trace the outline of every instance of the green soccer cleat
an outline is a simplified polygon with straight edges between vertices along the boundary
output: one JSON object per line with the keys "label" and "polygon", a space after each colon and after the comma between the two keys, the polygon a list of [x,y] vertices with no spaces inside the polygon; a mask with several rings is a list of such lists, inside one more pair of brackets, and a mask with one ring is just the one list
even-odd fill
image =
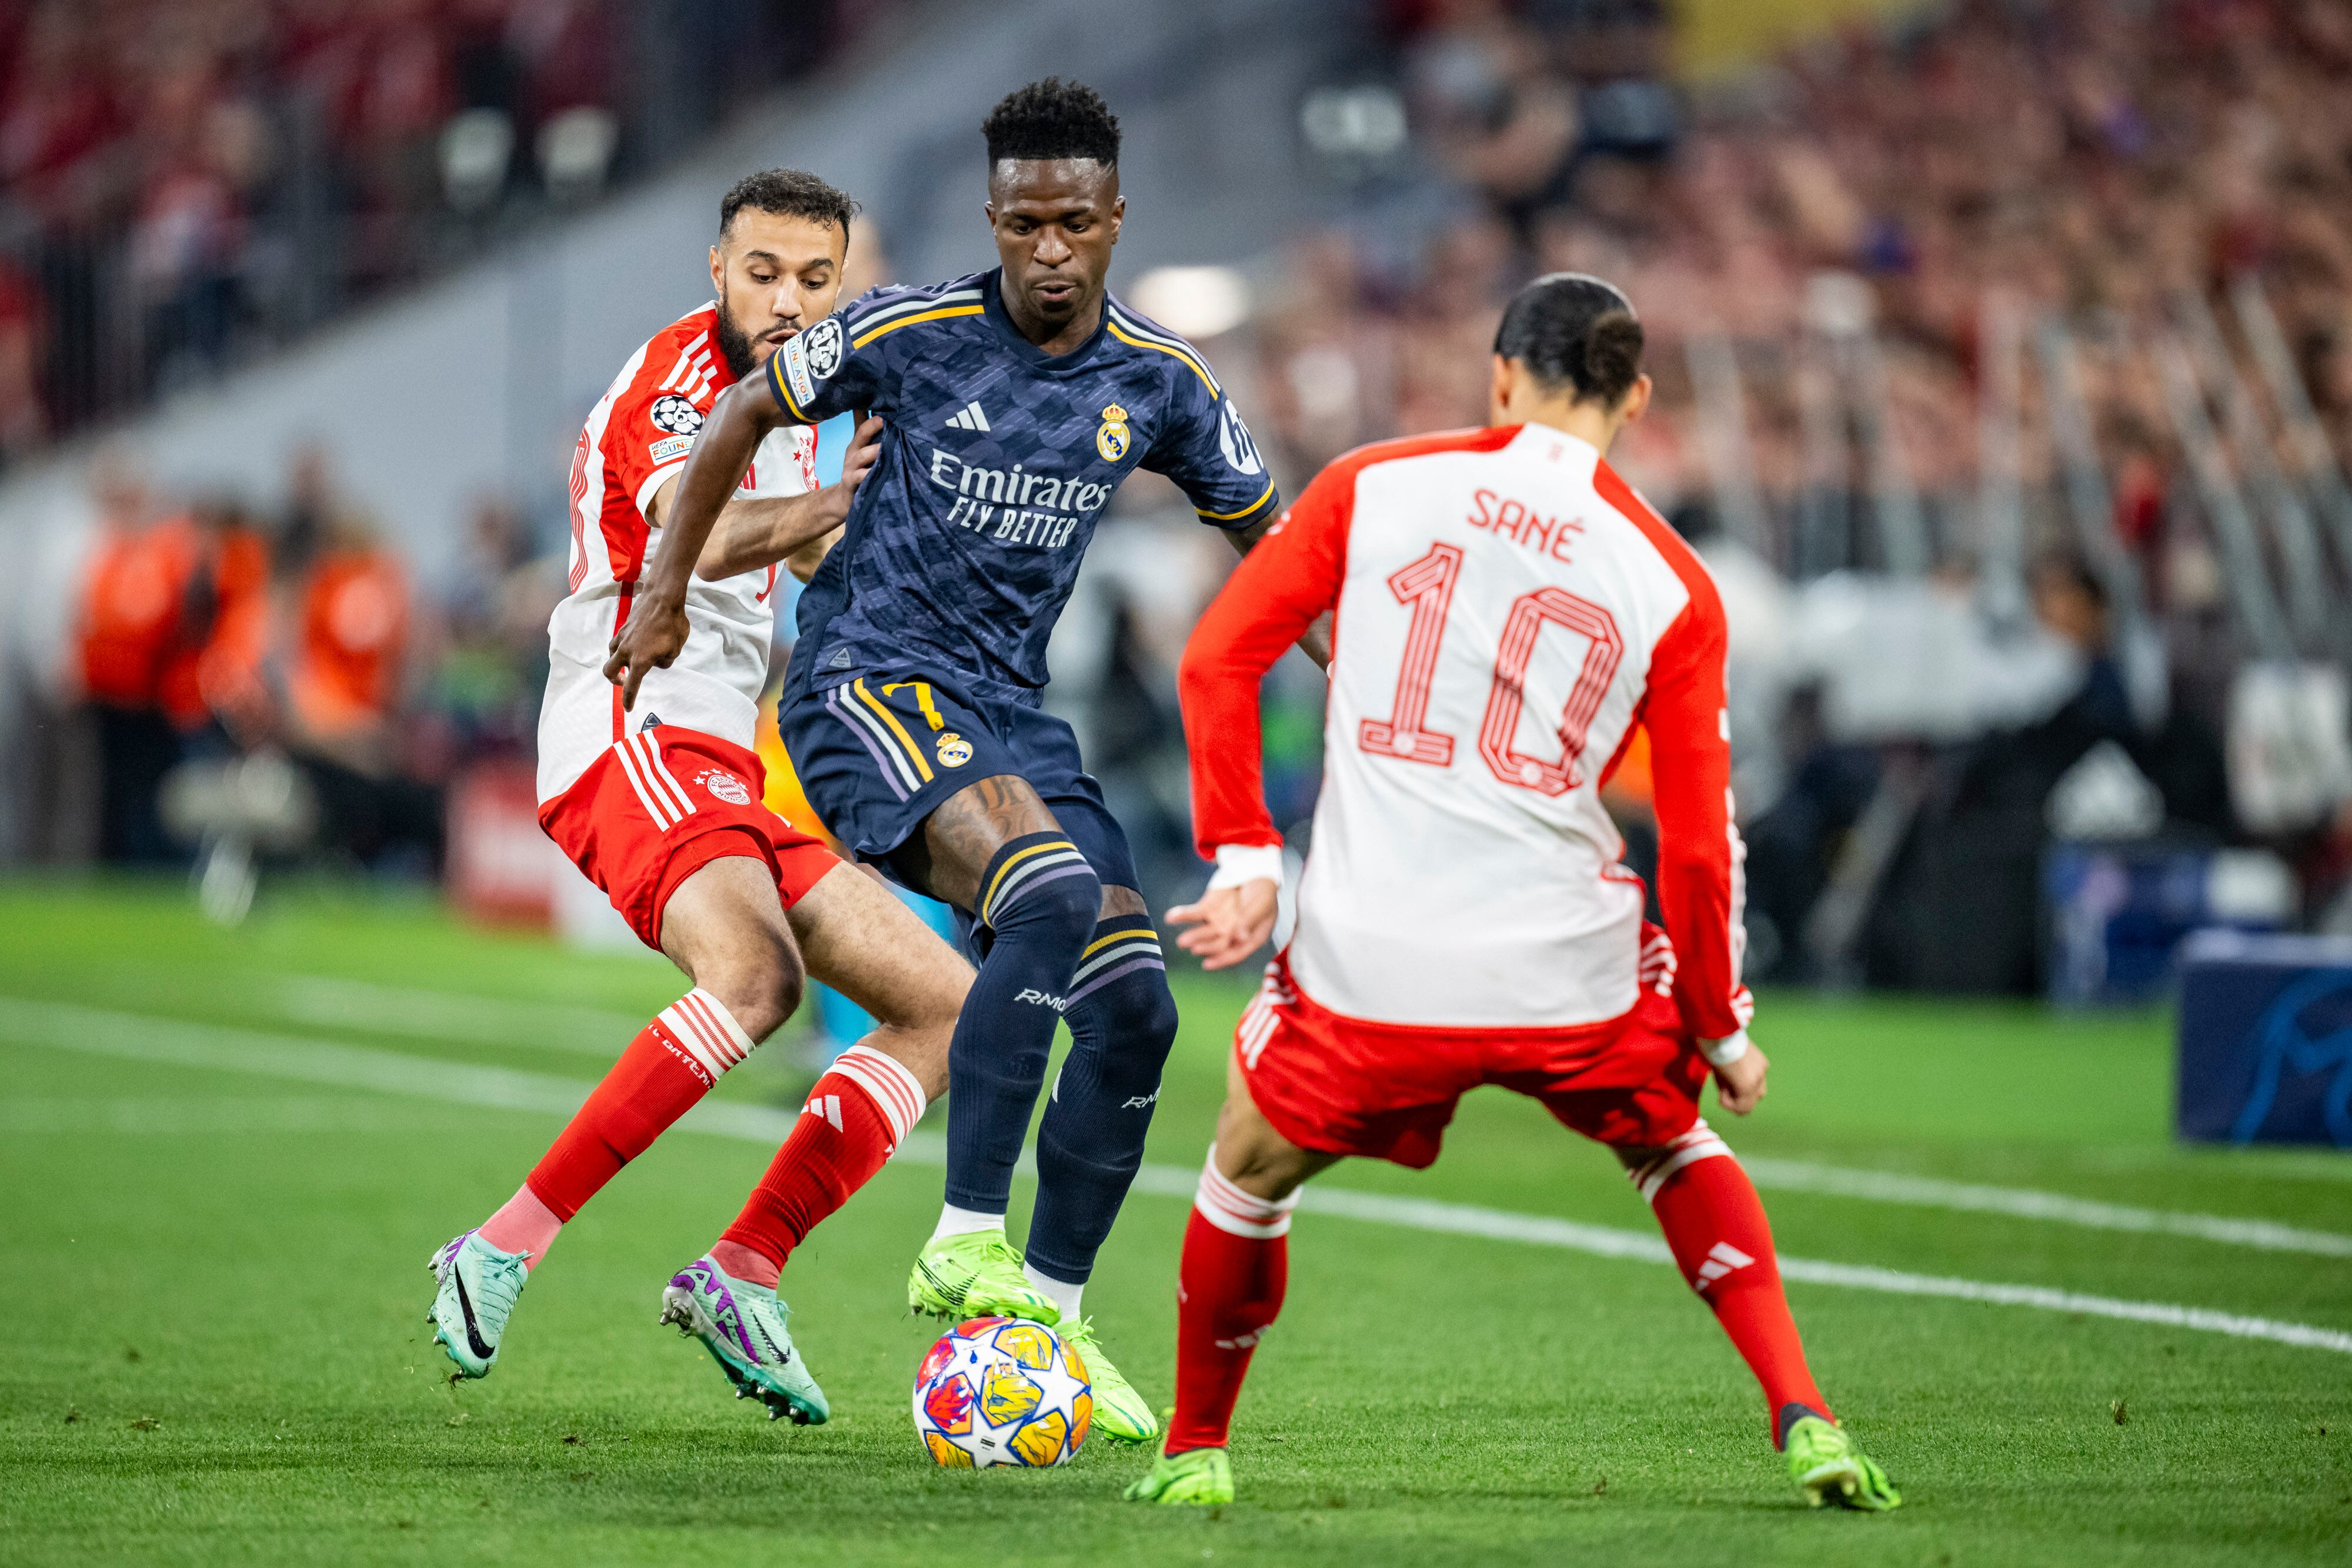
{"label": "green soccer cleat", "polygon": [[1149,1404],[1111,1362],[1102,1348],[1090,1319],[1081,1319],[1075,1323],[1062,1323],[1057,1330],[1066,1351],[1081,1362],[1091,1385],[1095,1428],[1115,1442],[1143,1445],[1158,1438],[1160,1427]]}
{"label": "green soccer cleat", "polygon": [[479,1378],[488,1374],[498,1358],[505,1327],[528,1277],[527,1253],[504,1253],[482,1240],[475,1231],[467,1231],[438,1249],[427,1262],[439,1285],[426,1320],[436,1325],[435,1336],[464,1377]]}
{"label": "green soccer cleat", "polygon": [[1815,1508],[1832,1502],[1847,1509],[1864,1511],[1888,1511],[1901,1506],[1902,1497],[1877,1464],[1867,1457],[1844,1429],[1820,1416],[1807,1415],[1791,1423],[1784,1445],[1790,1475]]}
{"label": "green soccer cleat", "polygon": [[1228,1452],[1224,1448],[1203,1448],[1176,1455],[1158,1457],[1151,1469],[1125,1490],[1126,1500],[1172,1505],[1209,1506],[1233,1502],[1234,1490]]}
{"label": "green soccer cleat", "polygon": [[916,1313],[956,1322],[986,1315],[1025,1319],[1055,1327],[1060,1315],[1055,1302],[1024,1276],[1022,1255],[1012,1248],[1001,1228],[934,1239],[920,1252],[908,1279],[908,1309]]}
{"label": "green soccer cleat", "polygon": [[795,1349],[787,1328],[789,1309],[772,1290],[729,1276],[707,1255],[675,1274],[664,1289],[659,1322],[678,1326],[681,1333],[699,1340],[735,1387],[737,1398],[756,1397],[766,1406],[771,1419],[787,1418],[803,1427],[825,1423],[829,1417],[829,1403]]}

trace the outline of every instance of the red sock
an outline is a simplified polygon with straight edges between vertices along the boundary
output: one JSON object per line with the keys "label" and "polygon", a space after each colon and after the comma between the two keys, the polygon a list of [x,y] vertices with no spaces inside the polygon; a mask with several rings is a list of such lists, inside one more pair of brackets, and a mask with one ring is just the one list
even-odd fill
{"label": "red sock", "polygon": [[1180,1312],[1176,1406],[1162,1450],[1169,1455],[1226,1445],[1231,1417],[1256,1344],[1278,1315],[1286,1289],[1287,1233],[1297,1194],[1273,1202],[1246,1193],[1215,1169],[1213,1146],[1199,1184],[1183,1245],[1180,1272]]}
{"label": "red sock", "polygon": [[764,1279],[751,1272],[738,1276],[771,1288],[798,1242],[877,1173],[922,1114],[927,1101],[919,1083],[905,1066],[878,1051],[860,1044],[842,1053],[813,1089],[802,1114],[736,1221],[725,1232],[721,1244],[743,1248],[766,1269]]}
{"label": "red sock", "polygon": [[1653,1161],[1628,1173],[1650,1203],[1685,1278],[1707,1304],[1763,1388],[1776,1446],[1781,1441],[1792,1405],[1826,1417],[1832,1414],[1810,1373],[1782,1287],[1768,1219],[1751,1180],[1703,1119]]}
{"label": "red sock", "polygon": [[555,1216],[566,1222],[630,1160],[639,1155],[709,1091],[721,1074],[750,1053],[754,1045],[722,1003],[698,988],[662,1013],[636,1036],[530,1175],[527,1185]]}

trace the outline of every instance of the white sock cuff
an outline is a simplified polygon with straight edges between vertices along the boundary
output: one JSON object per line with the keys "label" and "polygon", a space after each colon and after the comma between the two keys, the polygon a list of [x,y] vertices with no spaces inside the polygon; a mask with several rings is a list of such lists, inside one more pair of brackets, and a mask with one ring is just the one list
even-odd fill
{"label": "white sock cuff", "polygon": [[1217,1170],[1213,1144],[1195,1194],[1194,1208],[1213,1226],[1230,1234],[1255,1239],[1271,1239],[1286,1235],[1301,1192],[1297,1188],[1282,1199],[1268,1200],[1246,1192]]}
{"label": "white sock cuff", "polygon": [[1645,1201],[1654,1203],[1657,1194],[1670,1177],[1690,1164],[1710,1157],[1734,1157],[1730,1149],[1702,1118],[1697,1119],[1690,1129],[1672,1141],[1645,1164],[1627,1168],[1628,1179],[1634,1184]]}
{"label": "white sock cuff", "polygon": [[940,1216],[932,1236],[934,1240],[951,1236],[992,1230],[1003,1230],[1006,1217],[1001,1212],[992,1214],[965,1209],[950,1204],[943,1205]]}
{"label": "white sock cuff", "polygon": [[920,1083],[904,1065],[877,1050],[863,1045],[851,1047],[837,1056],[827,1071],[843,1076],[866,1094],[889,1126],[893,1152],[920,1119],[928,1103]]}
{"label": "white sock cuff", "polygon": [[657,1019],[715,1079],[747,1057],[757,1045],[716,997],[698,987],[659,1015]]}

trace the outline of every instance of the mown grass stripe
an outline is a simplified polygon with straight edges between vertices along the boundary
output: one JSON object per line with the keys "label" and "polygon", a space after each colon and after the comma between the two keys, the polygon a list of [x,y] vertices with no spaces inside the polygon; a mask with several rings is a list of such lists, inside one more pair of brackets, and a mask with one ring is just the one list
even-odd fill
{"label": "mown grass stripe", "polygon": [[[169,1064],[288,1078],[521,1111],[569,1114],[593,1085],[536,1073],[444,1062],[325,1040],[0,997],[0,1034],[23,1043]],[[2042,1287],[1989,1282],[1783,1256],[1779,1260],[1783,1277],[1801,1282],[1895,1294],[1950,1299],[2147,1323],[2352,1354],[2352,1332],[2169,1303],[2137,1301]],[[1671,1263],[1664,1242],[1650,1234],[1450,1202],[1395,1197],[1330,1186],[1311,1186],[1303,1194],[1302,1211],[1431,1232],[1539,1245],[1632,1260]],[[773,1145],[788,1133],[796,1114],[767,1107],[705,1102],[679,1124],[687,1129]],[[1135,1187],[1149,1194],[1190,1199],[1198,1173],[1149,1163],[1139,1173]],[[902,1143],[895,1158],[926,1165],[944,1165],[944,1138],[918,1133]]]}

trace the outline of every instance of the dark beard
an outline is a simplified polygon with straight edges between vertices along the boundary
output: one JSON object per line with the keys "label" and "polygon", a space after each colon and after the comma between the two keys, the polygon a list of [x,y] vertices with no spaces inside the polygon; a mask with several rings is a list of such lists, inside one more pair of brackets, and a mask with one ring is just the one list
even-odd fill
{"label": "dark beard", "polygon": [[718,304],[719,343],[732,381],[740,381],[750,374],[754,366],[752,340],[738,325],[723,294]]}

